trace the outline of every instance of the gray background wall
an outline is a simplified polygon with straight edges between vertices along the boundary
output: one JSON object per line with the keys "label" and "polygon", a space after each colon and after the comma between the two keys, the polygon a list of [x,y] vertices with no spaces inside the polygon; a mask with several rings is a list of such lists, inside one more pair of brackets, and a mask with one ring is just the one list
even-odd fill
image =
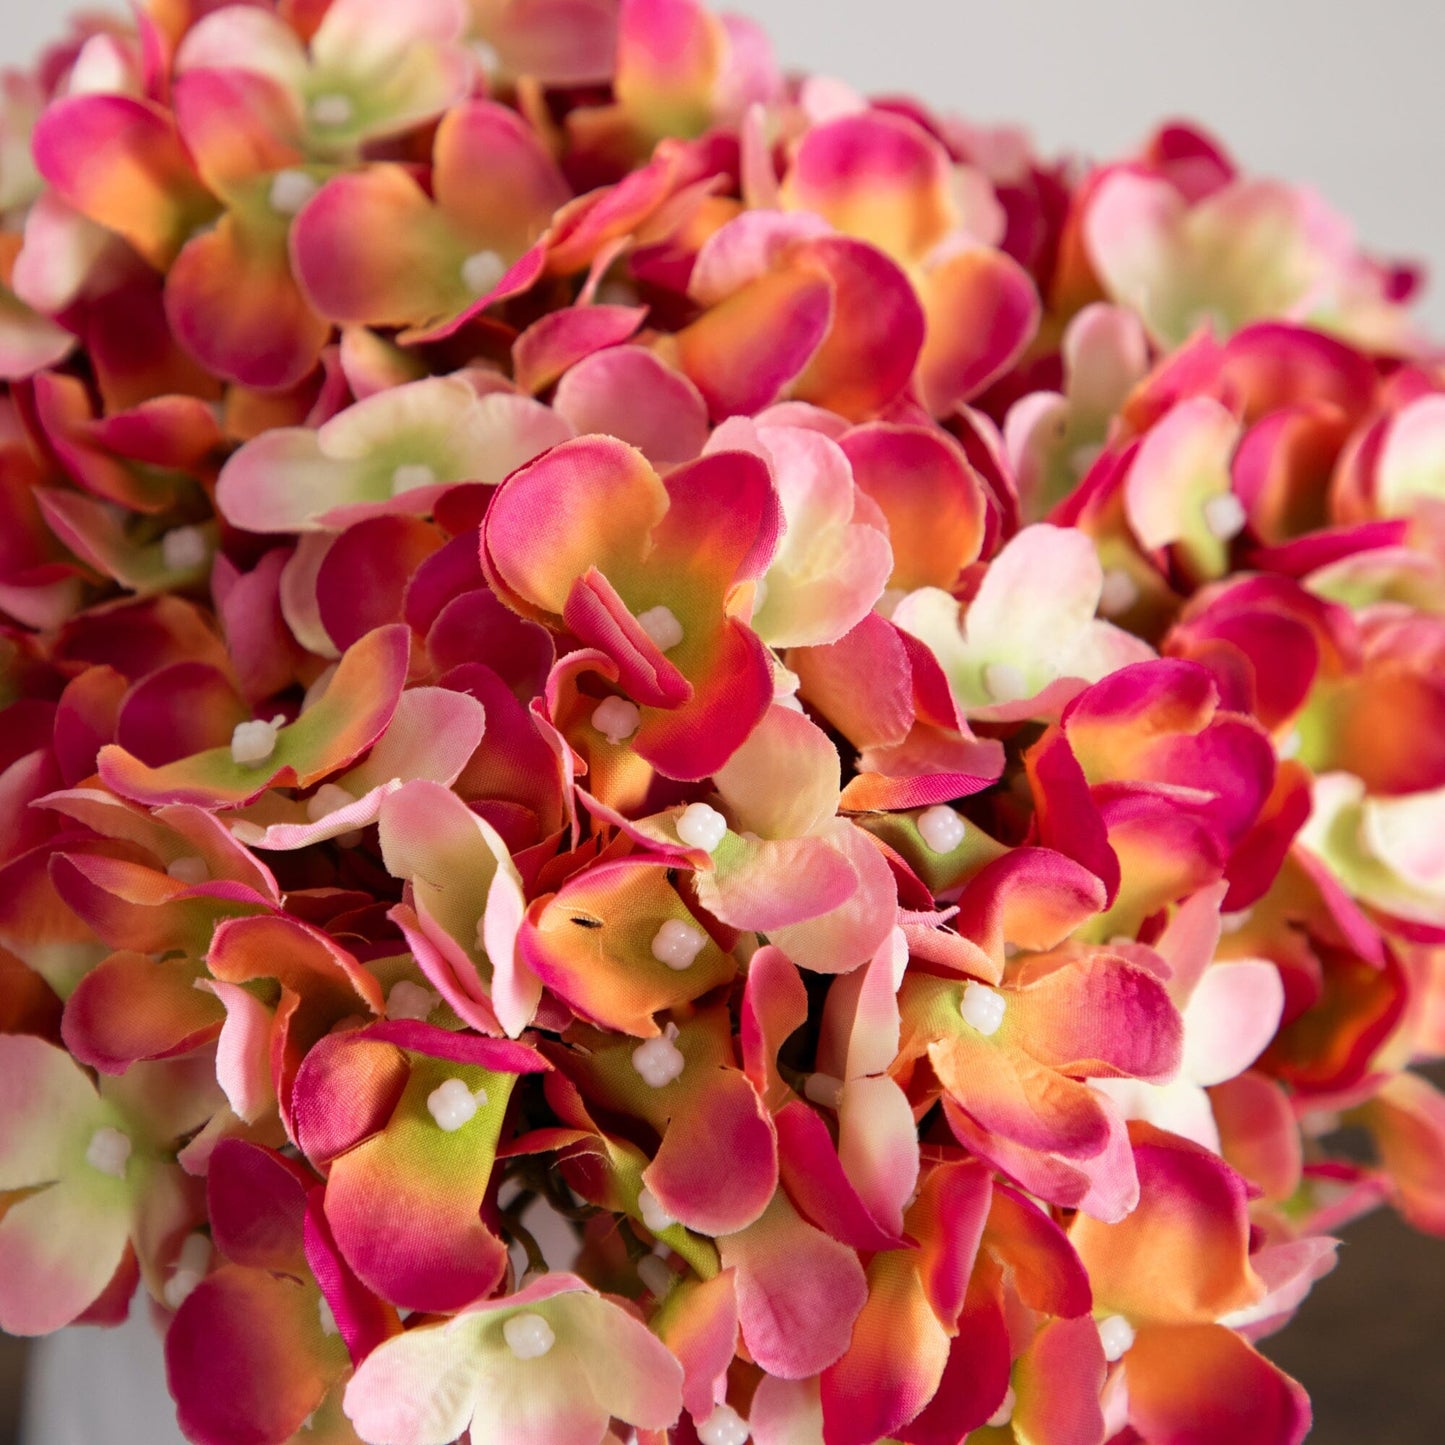
{"label": "gray background wall", "polygon": [[[962,4],[928,0],[734,0],[732,7],[767,23],[784,64],[834,74],[870,92],[906,90],[978,120],[1027,122],[1043,147],[1107,156],[1131,147],[1163,116],[1191,115],[1211,125],[1250,169],[1313,184],[1357,225],[1361,238],[1379,253],[1424,259],[1443,280],[1429,291],[1425,313],[1438,334],[1445,333],[1445,133],[1440,74],[1445,57],[1445,7],[1436,0],[1213,0],[1207,5],[1164,0],[1015,0]],[[1380,1216],[1351,1232],[1340,1271],[1317,1289],[1296,1326],[1271,1349],[1312,1390],[1319,1418],[1312,1445],[1418,1445],[1438,1438],[1445,1411],[1445,1373],[1437,1343],[1445,1333],[1445,1246],[1416,1239],[1389,1217]],[[46,1421],[29,1432],[30,1445],[165,1445],[180,1439],[166,1424],[158,1364],[139,1311],[124,1340],[77,1334],[51,1346],[45,1371]],[[0,65],[24,62],[79,7],[56,0],[0,0]],[[16,1343],[0,1338],[0,1445],[14,1440],[23,1355]]]}
{"label": "gray background wall", "polygon": [[[1445,110],[1440,71],[1445,55],[1445,7],[1436,0],[1208,0],[967,0],[735,0],[727,7],[765,22],[784,64],[836,75],[870,92],[906,90],[977,120],[1026,122],[1042,146],[1108,156],[1130,149],[1163,116],[1192,116],[1210,125],[1252,170],[1311,184],[1354,221],[1372,250],[1428,260],[1445,288]],[[1445,292],[1432,286],[1427,312],[1437,333],[1445,330]]]}

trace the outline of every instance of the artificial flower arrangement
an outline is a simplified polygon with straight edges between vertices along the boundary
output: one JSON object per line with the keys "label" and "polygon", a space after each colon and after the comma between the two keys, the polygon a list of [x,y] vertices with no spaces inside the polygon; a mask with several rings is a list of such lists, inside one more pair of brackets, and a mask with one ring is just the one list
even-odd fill
{"label": "artificial flower arrangement", "polygon": [[[618,1445],[1128,1445],[1298,1445],[1310,1423],[1303,1390],[1256,1350],[1333,1264],[1336,1228],[1382,1201],[1445,1233],[1445,1101],[1409,1064],[1445,1053],[1445,367],[1409,319],[1414,274],[1373,261],[1313,195],[1241,173],[1212,138],[1176,123],[1108,166],[1040,160],[1022,137],[777,70],[758,29],[685,0],[154,0],[128,20],[86,19],[31,72],[6,76],[0,134],[0,614],[0,1031],[0,1327],[24,1335],[154,1313],[183,1432],[199,1445]],[[1342,1124],[1369,1134],[1374,1162],[1331,1152]]]}

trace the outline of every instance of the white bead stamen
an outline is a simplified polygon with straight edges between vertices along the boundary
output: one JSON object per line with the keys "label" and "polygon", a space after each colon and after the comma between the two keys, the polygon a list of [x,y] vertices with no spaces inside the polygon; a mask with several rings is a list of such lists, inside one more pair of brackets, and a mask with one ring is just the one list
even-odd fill
{"label": "white bead stamen", "polygon": [[325,127],[335,127],[347,125],[354,117],[354,107],[350,97],[339,93],[329,93],[318,96],[312,100],[309,109],[310,118],[314,124]]}
{"label": "white bead stamen", "polygon": [[1290,730],[1277,745],[1277,755],[1280,761],[1292,760],[1299,755],[1303,745],[1303,738],[1299,729],[1295,728]]}
{"label": "white bead stamen", "polygon": [[617,745],[629,738],[637,731],[641,722],[640,708],[625,698],[610,695],[601,701],[591,714],[591,726],[613,745]]}
{"label": "white bead stamen", "polygon": [[175,528],[165,533],[161,540],[162,560],[168,570],[176,572],[186,572],[198,569],[204,565],[210,556],[210,550],[204,533],[198,527],[184,526]]}
{"label": "white bead stamen", "polygon": [[668,919],[661,926],[651,942],[651,952],[654,958],[671,969],[681,971],[690,967],[706,944],[707,935],[694,925],[679,919]]}
{"label": "white bead stamen", "polygon": [[719,811],[704,803],[692,803],[687,806],[677,820],[675,826],[680,841],[689,847],[694,847],[710,854],[722,843],[727,831],[726,818]]}
{"label": "white bead stamen", "polygon": [[1227,541],[1242,533],[1247,523],[1247,512],[1239,497],[1231,491],[1210,497],[1203,505],[1203,514],[1206,528],[1213,537],[1221,541]]}
{"label": "white bead stamen", "polygon": [[1105,617],[1116,617],[1132,608],[1139,601],[1140,589],[1129,573],[1121,568],[1110,568],[1104,574],[1099,606],[1099,610]]}
{"label": "white bead stamen", "polygon": [[427,1101],[427,1108],[437,1125],[445,1132],[454,1132],[469,1122],[487,1101],[486,1089],[471,1090],[461,1078],[450,1078],[430,1092]]}
{"label": "white bead stamen", "polygon": [[648,1086],[655,1089],[667,1086],[681,1075],[685,1066],[685,1058],[674,1042],[678,1034],[676,1024],[669,1024],[664,1034],[646,1041],[633,1050],[631,1057],[634,1069]]}
{"label": "white bead stamen", "polygon": [[95,1131],[89,1142],[85,1157],[88,1164],[99,1172],[118,1179],[124,1179],[128,1160],[132,1151],[132,1143],[129,1137],[119,1130],[110,1126],[102,1126]]}
{"label": "white bead stamen", "polygon": [[1005,998],[997,990],[971,980],[965,987],[959,1006],[960,1014],[969,1025],[985,1036],[991,1036],[997,1032],[1003,1021],[1007,1007]]}
{"label": "white bead stamen", "polygon": [[332,1309],[324,1294],[318,1300],[318,1318],[323,1335],[329,1337],[338,1335],[340,1331]]}
{"label": "white bead stamen", "polygon": [[175,1311],[194,1290],[204,1277],[211,1257],[211,1242],[205,1234],[194,1232],[186,1236],[171,1275],[162,1288],[163,1301],[171,1309]]}
{"label": "white bead stamen", "polygon": [[986,691],[994,703],[1003,704],[1020,700],[1030,696],[1032,692],[1022,668],[1012,663],[998,662],[985,666],[983,679]]}
{"label": "white bead stamen", "polygon": [[507,270],[507,264],[501,255],[491,250],[483,250],[468,256],[461,266],[462,280],[469,292],[475,296],[485,295],[495,287]]}
{"label": "white bead stamen", "polygon": [[356,799],[350,792],[336,784],[323,783],[306,803],[306,814],[309,821],[316,824],[332,814],[354,803]]}
{"label": "white bead stamen", "polygon": [[271,208],[279,214],[290,216],[297,214],[318,191],[318,183],[306,172],[295,169],[287,169],[276,173],[272,179],[268,197]]}
{"label": "white bead stamen", "polygon": [[546,1319],[536,1313],[524,1313],[508,1318],[503,1325],[503,1334],[508,1347],[518,1359],[528,1360],[545,1356],[555,1344],[555,1333]]}
{"label": "white bead stamen", "polygon": [[234,728],[231,743],[232,761],[241,766],[256,766],[268,760],[274,752],[278,732],[285,723],[284,715],[277,714],[270,722],[255,720],[239,723]]}
{"label": "white bead stamen", "polygon": [[750,1437],[750,1425],[731,1407],[724,1403],[717,1405],[707,1420],[696,1425],[698,1439],[702,1445],[745,1445]]}
{"label": "white bead stamen", "polygon": [[944,805],[936,805],[925,810],[917,820],[918,830],[924,842],[932,852],[940,854],[951,852],[965,839],[967,829],[964,822],[954,810]]}
{"label": "white bead stamen", "polygon": [[1116,1314],[1099,1321],[1098,1328],[1100,1339],[1107,1362],[1113,1363],[1119,1360],[1132,1346],[1135,1340],[1135,1330],[1124,1317]]}
{"label": "white bead stamen", "polygon": [[407,980],[399,980],[389,991],[386,1001],[386,1014],[389,1019],[399,1019],[425,1021],[442,1001],[439,993]]}
{"label": "white bead stamen", "polygon": [[638,614],[636,620],[642,629],[659,649],[665,653],[683,641],[684,629],[676,616],[667,606],[659,605]]}
{"label": "white bead stamen", "polygon": [[201,857],[194,855],[184,855],[172,861],[166,868],[167,875],[177,881],[193,887],[210,879],[209,867]]}
{"label": "white bead stamen", "polygon": [[1011,1384],[1007,1389],[1003,1400],[997,1410],[988,1419],[986,1423],[989,1427],[999,1428],[1008,1425],[1011,1421],[1017,1397]]}
{"label": "white bead stamen", "polygon": [[677,1223],[677,1219],[669,1214],[662,1206],[650,1189],[643,1187],[638,1196],[638,1210],[644,1224],[653,1234],[660,1234]]}
{"label": "white bead stamen", "polygon": [[266,829],[245,819],[239,819],[229,824],[230,833],[240,842],[248,846],[259,846],[266,838]]}

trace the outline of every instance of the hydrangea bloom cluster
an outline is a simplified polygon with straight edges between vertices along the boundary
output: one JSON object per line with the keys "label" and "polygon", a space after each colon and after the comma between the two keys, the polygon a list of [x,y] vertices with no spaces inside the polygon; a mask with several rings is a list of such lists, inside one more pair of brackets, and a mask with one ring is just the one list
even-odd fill
{"label": "hydrangea bloom cluster", "polygon": [[[1414,274],[1373,261],[1313,194],[1244,174],[1208,135],[1176,123],[1108,166],[1039,159],[1022,136],[778,71],[758,30],[687,0],[153,0],[128,20],[86,20],[32,72],[5,77],[0,142],[0,1326],[25,1335],[123,1318],[137,1295],[162,1323],[180,1426],[196,1445],[621,1445],[1298,1445],[1310,1423],[1304,1392],[1256,1350],[1333,1263],[1333,1229],[1382,1200],[1445,1233],[1445,1100],[1409,1065],[1445,1053],[1445,366],[1409,319]],[[1331,1147],[1345,1124],[1373,1141],[1368,1163]]]}

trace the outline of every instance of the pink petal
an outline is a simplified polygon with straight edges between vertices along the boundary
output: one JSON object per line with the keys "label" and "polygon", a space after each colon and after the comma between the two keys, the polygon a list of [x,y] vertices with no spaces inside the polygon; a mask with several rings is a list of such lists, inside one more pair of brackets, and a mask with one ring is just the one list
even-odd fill
{"label": "pink petal", "polygon": [[735,1268],[740,1322],[745,1343],[754,1360],[770,1374],[786,1379],[806,1379],[836,1361],[847,1349],[854,1323],[868,1296],[866,1277],[854,1251],[807,1225],[780,1192],[757,1223],[717,1241],[724,1268]]}
{"label": "pink petal", "polygon": [[513,345],[513,373],[518,386],[525,391],[534,394],[541,392],[558,380],[567,370],[595,352],[619,346],[633,335],[646,317],[646,308],[613,305],[572,306],[544,315],[524,331]]}
{"label": "pink petal", "polygon": [[[777,1145],[772,1122],[750,1081],[739,1071],[723,1070],[710,1081],[704,1104],[688,1118],[674,1120],[641,1178],[666,1210],[695,1231],[713,1236],[749,1229],[763,1214],[777,1186]],[[720,1177],[715,1164],[721,1154],[729,1159],[729,1168]]]}
{"label": "pink petal", "polygon": [[653,353],[637,346],[615,346],[594,352],[571,368],[559,381],[553,406],[578,434],[597,433],[613,436],[638,448],[655,467],[667,467],[691,460],[700,454],[708,436],[708,413],[704,398],[687,378],[665,366]]}

